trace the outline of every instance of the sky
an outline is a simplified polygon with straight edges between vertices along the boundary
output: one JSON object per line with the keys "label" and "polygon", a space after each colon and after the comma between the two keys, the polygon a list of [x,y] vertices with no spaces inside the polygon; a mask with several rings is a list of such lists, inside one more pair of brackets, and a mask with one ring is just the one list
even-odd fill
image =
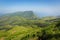
{"label": "sky", "polygon": [[34,13],[35,13],[39,16],[53,16],[60,15],[60,0],[0,0],[0,13],[10,13],[20,11],[34,11]]}

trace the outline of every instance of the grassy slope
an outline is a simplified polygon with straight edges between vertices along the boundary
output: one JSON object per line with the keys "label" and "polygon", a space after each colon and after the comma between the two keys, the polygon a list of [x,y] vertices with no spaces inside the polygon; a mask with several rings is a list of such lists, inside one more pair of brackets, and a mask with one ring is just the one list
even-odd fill
{"label": "grassy slope", "polygon": [[[23,27],[23,26],[16,26],[16,27],[14,27],[14,28],[8,31],[4,32],[5,35],[2,35],[0,33],[1,37],[0,37],[0,40],[1,40],[2,37],[6,38],[4,40],[23,40],[24,39],[25,40],[25,39],[28,40],[29,38],[32,38],[33,36],[35,37],[36,36],[37,37],[37,32],[41,32],[41,28],[37,28],[37,27],[36,28],[32,28],[32,27]],[[33,39],[35,39],[34,37]],[[34,36],[34,35],[36,35]]]}

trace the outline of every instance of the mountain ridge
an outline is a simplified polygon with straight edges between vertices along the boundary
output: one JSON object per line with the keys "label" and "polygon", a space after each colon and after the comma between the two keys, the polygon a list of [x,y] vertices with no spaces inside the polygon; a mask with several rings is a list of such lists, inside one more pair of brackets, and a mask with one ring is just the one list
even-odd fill
{"label": "mountain ridge", "polygon": [[37,18],[37,17],[34,13],[33,11],[24,11],[22,12],[18,11],[20,12],[8,13],[2,16],[8,16],[6,17],[13,16],[17,16],[26,18],[31,19]]}

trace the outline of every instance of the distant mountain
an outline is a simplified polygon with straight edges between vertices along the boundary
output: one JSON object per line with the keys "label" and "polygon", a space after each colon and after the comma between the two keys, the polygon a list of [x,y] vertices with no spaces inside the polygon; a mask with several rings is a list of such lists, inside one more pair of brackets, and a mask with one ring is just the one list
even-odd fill
{"label": "distant mountain", "polygon": [[9,13],[2,16],[6,16],[4,17],[8,16],[6,17],[12,17],[16,16],[21,17],[28,19],[34,19],[38,17],[33,13],[35,12],[31,11],[23,11],[25,12],[21,12]]}

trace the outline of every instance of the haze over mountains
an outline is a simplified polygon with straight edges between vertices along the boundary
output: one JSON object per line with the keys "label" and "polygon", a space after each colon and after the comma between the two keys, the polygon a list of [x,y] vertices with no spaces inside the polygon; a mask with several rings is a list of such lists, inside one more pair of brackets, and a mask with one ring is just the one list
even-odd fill
{"label": "haze over mountains", "polygon": [[0,12],[3,13],[11,13],[21,11],[28,11],[32,10],[34,13],[35,14],[39,16],[40,17],[49,16],[53,16],[60,15],[60,1],[58,0],[51,0],[53,1],[49,0],[48,1],[46,0],[42,1],[44,0],[3,0],[5,1],[1,0],[0,3]]}
{"label": "haze over mountains", "polygon": [[32,13],[38,17],[42,18],[40,17],[52,16],[59,16],[60,14],[51,14],[38,12],[30,11],[16,11],[16,12],[6,13],[0,13],[0,16],[8,14],[13,14],[14,16],[14,13],[16,14],[15,15],[19,14],[21,17],[21,13],[23,15],[27,15],[28,16]]}
{"label": "haze over mountains", "polygon": [[38,16],[36,15],[35,15],[33,11],[22,11],[24,12],[21,11],[17,12],[9,13],[1,14],[1,16],[8,16],[6,17],[13,16],[17,16],[27,18],[33,18]]}

